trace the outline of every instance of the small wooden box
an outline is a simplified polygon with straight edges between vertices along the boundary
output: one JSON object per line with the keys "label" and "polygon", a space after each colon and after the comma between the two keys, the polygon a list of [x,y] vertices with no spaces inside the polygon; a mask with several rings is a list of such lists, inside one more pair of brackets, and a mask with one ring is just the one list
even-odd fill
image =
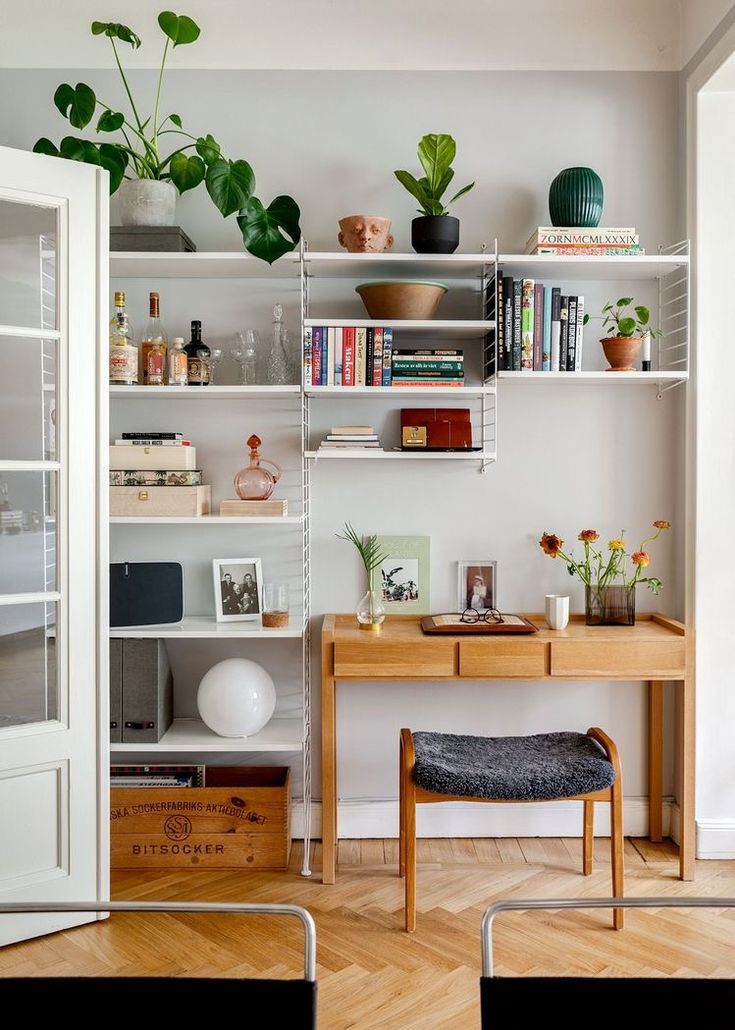
{"label": "small wooden box", "polygon": [[257,768],[207,767],[206,778],[211,785],[201,788],[112,788],[111,793],[111,868],[287,869],[290,853],[290,771],[287,767]]}
{"label": "small wooden box", "polygon": [[110,226],[110,251],[115,252],[145,251],[152,252],[196,252],[196,246],[187,234],[178,226]]}
{"label": "small wooden box", "polygon": [[211,513],[211,487],[207,485],[193,487],[147,487],[131,486],[109,487],[110,497],[109,512],[111,516],[201,516]]}
{"label": "small wooden box", "polygon": [[131,446],[114,444],[109,446],[109,469],[114,470],[140,470],[193,471],[198,469],[196,461],[197,455],[195,446],[145,446],[137,445]]}

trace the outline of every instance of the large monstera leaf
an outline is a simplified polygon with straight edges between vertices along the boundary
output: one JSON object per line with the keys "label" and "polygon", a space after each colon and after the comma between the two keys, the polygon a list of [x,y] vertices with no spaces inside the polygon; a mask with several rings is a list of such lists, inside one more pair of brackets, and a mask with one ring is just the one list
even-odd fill
{"label": "large monstera leaf", "polygon": [[255,177],[251,166],[244,160],[233,161],[219,158],[209,164],[206,174],[206,187],[211,198],[221,213],[225,217],[243,208],[252,196],[255,186]]}
{"label": "large monstera leaf", "polygon": [[293,250],[300,240],[301,232],[299,224],[300,210],[297,203],[290,196],[280,196],[275,198],[266,209],[258,198],[252,197],[240,212],[237,219],[246,249],[255,256],[271,264],[280,257]]}
{"label": "large monstera leaf", "polygon": [[97,144],[75,137],[68,136],[63,139],[59,148],[48,138],[40,138],[33,147],[33,152],[77,161],[103,167],[108,171],[110,194],[114,193],[121,183],[128,164],[128,154],[113,144]]}
{"label": "large monstera leaf", "polygon": [[62,83],[57,89],[54,95],[54,101],[55,105],[62,115],[67,118],[74,128],[83,129],[88,125],[94,114],[96,106],[96,97],[94,92],[87,84],[79,83],[74,87],[67,83]]}

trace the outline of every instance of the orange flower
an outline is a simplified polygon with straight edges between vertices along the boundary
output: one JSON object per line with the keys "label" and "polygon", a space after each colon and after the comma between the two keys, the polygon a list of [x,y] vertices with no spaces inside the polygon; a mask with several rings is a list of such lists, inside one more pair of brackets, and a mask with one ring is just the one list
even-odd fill
{"label": "orange flower", "polygon": [[599,534],[594,530],[590,529],[586,529],[579,532],[578,538],[580,541],[589,542],[593,542],[599,540]]}
{"label": "orange flower", "polygon": [[538,545],[543,549],[544,553],[553,558],[557,557],[563,545],[563,540],[556,535],[544,532]]}
{"label": "orange flower", "polygon": [[671,528],[671,523],[666,520],[656,520],[653,524],[654,527],[660,530],[667,529]]}
{"label": "orange flower", "polygon": [[643,551],[636,551],[631,556],[631,561],[637,565],[644,567],[648,566],[650,563],[650,557],[648,553]]}
{"label": "orange flower", "polygon": [[620,538],[614,538],[609,541],[608,546],[609,550],[625,550],[625,541]]}

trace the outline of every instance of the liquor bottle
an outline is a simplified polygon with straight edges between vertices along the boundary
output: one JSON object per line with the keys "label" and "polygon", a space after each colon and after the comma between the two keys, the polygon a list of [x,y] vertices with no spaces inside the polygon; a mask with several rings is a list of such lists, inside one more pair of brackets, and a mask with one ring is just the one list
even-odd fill
{"label": "liquor bottle", "polygon": [[159,343],[163,358],[163,370],[164,377],[167,363],[167,348],[168,338],[160,318],[160,298],[158,292],[150,292],[149,297],[149,320],[141,342],[141,365],[142,381],[144,385],[149,384],[148,377],[148,355],[157,340]]}
{"label": "liquor bottle", "polygon": [[186,386],[188,382],[188,369],[187,356],[184,346],[184,339],[181,337],[175,337],[172,341],[172,347],[169,353],[169,365],[168,384],[174,386]]}
{"label": "liquor bottle", "polygon": [[146,384],[152,386],[160,386],[164,384],[165,376],[164,372],[165,368],[165,358],[162,340],[158,337],[152,341],[152,345],[147,353],[146,362]]}
{"label": "liquor bottle", "polygon": [[191,340],[185,349],[187,356],[187,380],[189,386],[209,386],[209,365],[208,361],[210,353],[209,348],[201,338],[201,322],[197,320],[191,322]]}
{"label": "liquor bottle", "polygon": [[138,385],[138,348],[133,342],[134,334],[125,309],[125,293],[120,291],[115,293],[115,314],[110,322],[109,361],[109,382],[114,385]]}

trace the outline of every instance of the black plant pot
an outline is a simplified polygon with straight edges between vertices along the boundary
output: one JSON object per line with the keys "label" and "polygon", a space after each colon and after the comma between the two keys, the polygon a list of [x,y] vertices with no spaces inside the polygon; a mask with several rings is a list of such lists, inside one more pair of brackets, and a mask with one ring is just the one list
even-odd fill
{"label": "black plant pot", "polygon": [[458,248],[460,222],[456,217],[447,215],[441,216],[422,216],[413,219],[411,238],[413,248],[418,253],[450,254]]}

